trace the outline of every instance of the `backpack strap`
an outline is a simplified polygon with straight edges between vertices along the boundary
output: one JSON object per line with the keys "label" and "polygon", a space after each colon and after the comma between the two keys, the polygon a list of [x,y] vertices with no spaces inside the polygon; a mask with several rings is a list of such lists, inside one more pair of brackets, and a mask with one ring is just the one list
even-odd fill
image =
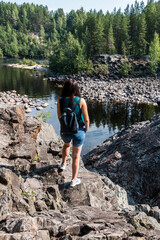
{"label": "backpack strap", "polygon": [[80,100],[80,99],[79,97],[74,107],[73,111],[75,111],[77,105]]}
{"label": "backpack strap", "polygon": [[[79,97],[75,105],[74,106],[73,111],[75,111],[77,105],[81,98]],[[61,106],[59,107],[64,109],[64,106],[63,107],[62,105],[62,101],[61,103],[62,98],[59,98],[60,105]],[[63,106],[64,104],[64,103],[63,101]],[[72,102],[68,103],[70,104]],[[63,112],[63,111],[62,110],[62,112]],[[69,105],[68,105],[68,106],[69,106]]]}

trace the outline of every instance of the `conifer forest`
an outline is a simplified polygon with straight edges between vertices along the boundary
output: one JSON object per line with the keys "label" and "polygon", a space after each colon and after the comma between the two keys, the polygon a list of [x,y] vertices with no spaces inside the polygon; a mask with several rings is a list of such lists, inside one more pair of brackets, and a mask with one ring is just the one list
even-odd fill
{"label": "conifer forest", "polygon": [[102,11],[91,10],[87,12],[82,8],[76,11],[72,10],[68,13],[64,13],[63,9],[59,9],[53,12],[48,10],[47,6],[38,5],[25,3],[20,5],[9,3],[0,2],[0,56],[13,57],[18,57],[46,59],[50,59],[50,65],[60,71],[61,67],[60,63],[69,65],[75,61],[74,67],[77,72],[82,69],[83,70],[88,62],[96,55],[104,53],[111,54],[118,54],[140,56],[147,55],[151,44],[156,33],[156,38],[159,42],[160,28],[160,1],[154,2],[153,0],[149,0],[146,6],[143,2],[139,3],[135,1],[134,5],[127,5],[123,13],[120,9],[114,8],[111,13],[107,11],[105,13]]}

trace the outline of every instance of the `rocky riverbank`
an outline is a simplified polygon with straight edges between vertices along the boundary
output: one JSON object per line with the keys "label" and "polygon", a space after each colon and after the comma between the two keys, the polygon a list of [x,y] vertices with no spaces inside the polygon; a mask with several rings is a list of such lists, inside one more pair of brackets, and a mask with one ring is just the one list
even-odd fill
{"label": "rocky riverbank", "polygon": [[41,101],[40,99],[36,99],[30,98],[26,95],[22,95],[18,94],[15,90],[11,90],[13,91],[0,92],[0,106],[7,106],[5,105],[12,106],[16,106],[23,105],[26,113],[29,113],[33,110],[30,108],[36,108],[36,110],[42,110],[44,108],[48,107],[49,104]]}
{"label": "rocky riverbank", "polygon": [[[103,102],[107,101],[112,102],[120,102],[141,103],[152,104],[156,105],[160,105],[160,78],[149,77],[137,78],[124,78],[116,79],[103,76],[100,77],[96,76],[90,77],[86,75],[80,76],[69,76],[70,77],[74,78],[78,81],[81,91],[82,96],[86,99],[90,101],[96,101]],[[68,76],[55,75],[56,76],[48,77],[47,79],[56,83],[58,87],[61,87],[63,83]]]}
{"label": "rocky riverbank", "polygon": [[[96,101],[103,102],[107,101],[112,102],[120,102],[141,103],[160,105],[160,78],[151,77],[148,74],[149,61],[148,61],[147,57],[139,58],[132,56],[114,55],[102,54],[98,56],[94,56],[93,63],[94,68],[104,66],[106,69],[108,66],[108,71],[104,73],[100,71],[91,75],[82,74],[81,76],[73,75],[75,76],[69,76],[75,78],[78,82],[80,86],[81,90],[82,96],[90,101]],[[129,77],[122,77],[120,73],[123,64],[126,62],[131,65],[133,72],[129,74]],[[53,75],[54,76],[46,78],[50,81],[55,81],[60,88],[61,84],[68,76]]]}
{"label": "rocky riverbank", "polygon": [[[145,59],[136,59],[130,56],[126,57],[119,55],[106,55],[108,54],[95,57],[93,60],[94,65],[96,66],[99,64],[108,65],[109,67],[108,73],[105,74],[99,73],[92,75],[80,74],[82,75],[74,75],[70,76],[57,74],[50,74],[49,77],[47,72],[45,75],[44,80],[52,81],[56,83],[57,87],[61,88],[64,81],[69,77],[75,78],[78,82],[80,87],[82,96],[88,101],[92,101],[107,102],[105,101],[114,102],[120,102],[141,103],[152,104],[156,106],[160,104],[160,77],[156,78],[147,75],[147,71],[146,70],[149,62]],[[120,67],[126,59],[131,64],[134,69],[135,73],[130,77],[123,78],[119,76]],[[39,71],[45,71],[48,69],[41,66],[42,65],[29,66],[17,64],[9,64],[8,66],[26,69],[33,69]],[[139,77],[142,75],[144,77]]]}
{"label": "rocky riverbank", "polygon": [[[61,160],[62,141],[51,126],[34,117],[25,117],[23,106],[9,107],[0,107],[0,216],[0,240],[59,240],[66,239],[71,240],[112,239],[116,240],[125,239],[133,240],[138,239],[160,239],[159,204],[145,205],[145,201],[140,201],[140,198],[135,199],[132,195],[132,191],[128,198],[128,190],[124,184],[118,184],[112,176],[113,171],[111,171],[111,176],[106,174],[101,175],[97,173],[100,159],[102,155],[112,141],[116,141],[116,137],[107,141],[104,145],[97,149],[97,155],[93,157],[93,152],[86,156],[85,163],[88,169],[92,162],[96,163],[96,157],[101,156],[97,162],[97,169],[94,165],[92,169],[88,170],[81,164],[79,175],[83,183],[72,189],[69,184],[71,178],[71,166],[70,157],[68,160],[68,165],[64,173],[57,170]],[[156,137],[154,133],[149,135],[150,140],[148,144],[151,152],[151,142],[153,141],[154,150],[145,166],[143,178],[147,178],[148,188],[156,187],[157,176],[152,185],[153,175],[150,183],[148,173],[151,169],[149,162],[153,161],[153,166],[152,170],[159,166],[158,159],[153,155],[156,149],[158,150],[158,131]],[[130,127],[128,131],[132,130],[135,134],[133,139],[136,143],[136,136],[140,137],[145,131],[138,132],[138,129],[143,129],[142,126],[146,126],[150,129],[149,121],[136,126]],[[121,166],[120,161],[127,163],[127,158],[123,159],[123,154],[120,150],[116,155],[117,162],[116,167]],[[125,169],[126,176],[131,177],[137,172],[136,168],[132,168],[133,172],[128,166],[123,164]],[[159,118],[151,120],[152,130],[157,129]],[[124,144],[129,138],[130,134],[126,135],[122,132],[119,136],[123,135]],[[139,182],[138,191],[144,188],[143,182]],[[124,151],[126,151],[127,142],[124,146]],[[147,157],[147,151],[143,155]],[[141,141],[140,147],[144,146]],[[159,186],[157,182],[157,188],[157,192]]]}

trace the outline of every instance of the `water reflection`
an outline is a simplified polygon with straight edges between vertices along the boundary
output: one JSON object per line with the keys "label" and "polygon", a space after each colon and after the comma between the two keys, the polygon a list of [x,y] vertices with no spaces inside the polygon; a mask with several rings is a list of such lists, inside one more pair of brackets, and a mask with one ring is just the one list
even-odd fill
{"label": "water reflection", "polygon": [[90,119],[90,127],[88,132],[86,136],[85,145],[85,146],[82,151],[82,154],[86,154],[89,151],[95,147],[100,144],[115,133],[127,127],[136,122],[148,120],[149,119],[154,115],[160,112],[160,108],[151,105],[141,104],[142,105],[125,103],[120,104],[116,103],[106,103],[102,104],[98,103],[88,103],[88,108]]}
{"label": "water reflection", "polygon": [[36,72],[32,70],[26,70],[15,68],[4,66],[1,65],[0,68],[0,90],[2,91],[13,90],[13,89],[17,91],[18,93],[22,94],[26,94],[30,96],[30,97],[34,97],[51,96],[52,87],[51,84],[48,84],[48,81],[43,81],[41,76],[39,75],[44,73],[38,73],[38,76],[34,76],[36,75]]}
{"label": "water reflection", "polygon": [[113,131],[117,129],[120,130],[127,127],[136,122],[142,121],[150,119],[153,115],[158,113],[159,111],[160,113],[160,108],[152,105],[142,104],[119,103],[106,103],[102,104],[98,103],[91,103],[93,104],[88,104],[88,108],[90,119],[91,124],[95,123],[96,127],[98,128],[102,125],[104,128],[107,124],[108,125],[109,131]]}

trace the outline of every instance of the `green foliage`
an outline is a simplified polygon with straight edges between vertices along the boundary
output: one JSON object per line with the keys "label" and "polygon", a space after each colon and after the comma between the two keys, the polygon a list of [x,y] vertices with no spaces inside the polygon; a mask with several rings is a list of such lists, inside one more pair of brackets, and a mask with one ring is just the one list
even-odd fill
{"label": "green foliage", "polygon": [[43,39],[45,36],[45,31],[43,25],[41,25],[40,28],[39,37]]}
{"label": "green foliage", "polygon": [[98,74],[107,75],[109,73],[108,69],[108,65],[104,64],[101,64],[99,65],[94,68],[93,65],[88,65],[86,71],[86,73],[91,75],[94,74],[100,75]]}
{"label": "green foliage", "polygon": [[56,72],[67,74],[74,73],[78,73],[82,72],[85,68],[87,63],[85,57],[84,49],[83,45],[80,44],[78,40],[74,38],[74,37],[70,32],[67,36],[65,41],[59,45],[58,49],[55,49],[54,53],[53,54],[50,58],[50,69]]}
{"label": "green foliage", "polygon": [[[0,2],[0,54],[9,57],[42,58],[50,58],[50,65],[56,72],[69,73],[73,73],[80,72],[88,68],[86,60],[92,59],[96,55],[102,53],[132,55],[136,55],[140,56],[149,54],[149,46],[153,40],[155,31],[160,35],[160,1],[149,0],[147,5],[145,7],[143,2],[135,1],[134,5],[128,5],[124,11],[114,9],[112,13],[107,12],[105,15],[102,11],[96,12],[94,9],[86,13],[83,8],[76,11],[72,10],[67,14],[60,8],[54,12],[48,10],[48,8],[42,5],[37,5],[26,3],[21,4]],[[53,61],[56,61],[55,65]]]}
{"label": "green foliage", "polygon": [[121,65],[121,67],[119,72],[120,76],[122,76],[127,77],[128,75],[133,73],[133,69],[132,68],[131,63],[129,63],[126,61],[124,61]]}
{"label": "green foliage", "polygon": [[109,73],[108,69],[108,65],[104,64],[100,64],[102,65],[97,65],[99,66],[95,68],[95,73],[107,75]]}
{"label": "green foliage", "polygon": [[3,57],[3,52],[1,48],[0,49],[0,57]]}
{"label": "green foliage", "polygon": [[109,54],[113,54],[117,52],[116,51],[114,41],[113,30],[112,23],[109,28],[108,36],[107,41],[107,51]]}
{"label": "green foliage", "polygon": [[151,43],[149,48],[149,52],[150,66],[150,73],[151,73],[155,75],[156,75],[157,70],[159,62],[160,62],[160,44],[159,35],[155,32],[153,41]]}
{"label": "green foliage", "polygon": [[36,116],[36,117],[40,118],[45,122],[49,121],[48,120],[49,117],[50,119],[51,115],[50,116],[51,112],[50,111],[46,112],[42,110],[41,113],[37,113]]}
{"label": "green foliage", "polygon": [[143,56],[145,54],[146,50],[147,43],[146,38],[146,24],[145,15],[143,12],[139,18],[139,23],[138,27],[139,27],[138,31],[139,31],[137,42],[137,47],[136,54],[140,56]]}
{"label": "green foliage", "polygon": [[35,164],[39,159],[39,155],[38,155],[32,160],[32,164]]}
{"label": "green foliage", "polygon": [[85,72],[88,74],[93,74],[94,70],[93,64],[91,60],[88,60],[88,61],[86,65]]}
{"label": "green foliage", "polygon": [[26,196],[28,199],[30,197],[32,200],[35,195],[35,192],[34,191],[30,192],[22,191],[21,194],[22,196]]}
{"label": "green foliage", "polygon": [[29,59],[23,58],[23,60],[19,62],[19,64],[24,65],[33,66],[37,64],[37,63]]}

